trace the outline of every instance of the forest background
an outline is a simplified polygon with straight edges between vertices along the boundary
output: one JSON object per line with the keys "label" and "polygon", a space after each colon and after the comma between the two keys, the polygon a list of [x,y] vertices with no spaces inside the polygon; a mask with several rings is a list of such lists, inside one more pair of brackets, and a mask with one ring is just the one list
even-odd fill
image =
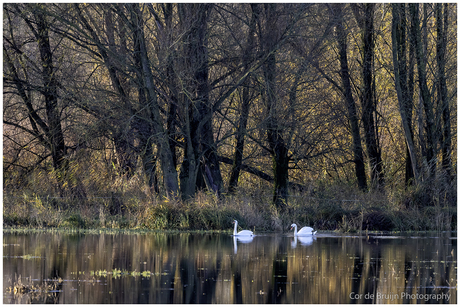
{"label": "forest background", "polygon": [[277,3],[99,4],[4,3],[3,12],[3,226],[51,227],[226,230],[236,218],[242,226],[257,230],[285,230],[292,221],[321,230],[456,230],[457,97],[457,4],[377,4]]}

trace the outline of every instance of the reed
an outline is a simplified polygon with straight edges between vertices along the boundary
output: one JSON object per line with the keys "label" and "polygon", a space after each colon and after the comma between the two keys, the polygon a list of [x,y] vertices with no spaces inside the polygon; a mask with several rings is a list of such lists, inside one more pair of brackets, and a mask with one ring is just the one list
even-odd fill
{"label": "reed", "polygon": [[29,304],[39,303],[40,304],[54,304],[58,303],[59,296],[58,293],[62,287],[63,281],[61,278],[55,278],[51,280],[32,281],[30,277],[23,278],[21,275],[15,275],[9,283],[13,285],[6,288],[4,293],[10,297],[8,298],[4,298],[4,303]]}

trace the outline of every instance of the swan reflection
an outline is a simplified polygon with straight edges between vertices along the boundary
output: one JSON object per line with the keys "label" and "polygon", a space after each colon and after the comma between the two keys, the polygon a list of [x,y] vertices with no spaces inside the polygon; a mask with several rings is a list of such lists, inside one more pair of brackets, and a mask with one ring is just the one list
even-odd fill
{"label": "swan reflection", "polygon": [[237,236],[233,236],[234,250],[234,254],[237,254],[237,244],[238,242],[243,243],[250,243],[252,242],[254,237],[252,236],[241,236],[243,237]]}
{"label": "swan reflection", "polygon": [[291,246],[292,248],[296,248],[297,246],[297,241],[300,241],[300,244],[303,246],[307,246],[312,245],[314,240],[316,240],[316,237],[312,236],[308,237],[296,236],[294,236],[294,240],[291,242]]}

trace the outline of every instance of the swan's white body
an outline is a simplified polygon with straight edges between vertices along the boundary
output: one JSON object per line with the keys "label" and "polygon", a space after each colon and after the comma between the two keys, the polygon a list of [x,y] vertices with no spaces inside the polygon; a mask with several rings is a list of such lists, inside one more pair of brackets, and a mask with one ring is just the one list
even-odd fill
{"label": "swan's white body", "polygon": [[294,222],[291,226],[291,231],[294,227],[294,236],[311,236],[316,234],[316,230],[315,232],[314,229],[310,227],[305,227],[301,228],[297,233],[297,226]]}
{"label": "swan's white body", "polygon": [[237,233],[237,227],[238,223],[235,219],[233,223],[235,224],[234,229],[233,235],[236,236],[252,236],[254,235],[252,231],[247,230],[243,230]]}

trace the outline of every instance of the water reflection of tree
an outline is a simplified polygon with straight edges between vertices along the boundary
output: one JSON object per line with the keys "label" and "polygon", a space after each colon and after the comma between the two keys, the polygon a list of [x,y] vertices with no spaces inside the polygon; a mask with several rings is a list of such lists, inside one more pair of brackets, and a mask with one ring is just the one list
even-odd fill
{"label": "water reflection of tree", "polygon": [[273,261],[273,277],[274,275],[272,286],[268,293],[268,299],[266,303],[278,303],[276,304],[283,303],[286,294],[287,274],[288,276],[287,267],[287,252],[286,247],[288,246],[278,238],[276,245],[277,247],[277,252],[275,257]]}
{"label": "water reflection of tree", "polygon": [[[92,235],[53,233],[41,233],[29,235],[4,235],[4,256],[27,252],[31,259],[13,258],[4,258],[4,283],[8,282],[7,277],[16,274],[38,280],[60,277],[66,280],[56,298],[59,303],[183,303],[284,303],[365,303],[365,293],[441,293],[449,292],[451,296],[449,303],[457,302],[457,293],[448,288],[456,285],[456,241],[424,239],[414,240],[358,238],[319,238],[310,246],[297,245],[294,249],[290,244],[291,238],[280,236],[256,237],[252,243],[238,245],[238,253],[234,254],[232,237],[225,235],[191,235],[187,234],[169,235],[156,233],[142,234],[98,234]],[[364,295],[361,300],[350,300],[348,295],[352,292]],[[373,303],[403,303],[403,300],[395,301],[381,299]],[[113,273],[114,268],[120,273]]]}

